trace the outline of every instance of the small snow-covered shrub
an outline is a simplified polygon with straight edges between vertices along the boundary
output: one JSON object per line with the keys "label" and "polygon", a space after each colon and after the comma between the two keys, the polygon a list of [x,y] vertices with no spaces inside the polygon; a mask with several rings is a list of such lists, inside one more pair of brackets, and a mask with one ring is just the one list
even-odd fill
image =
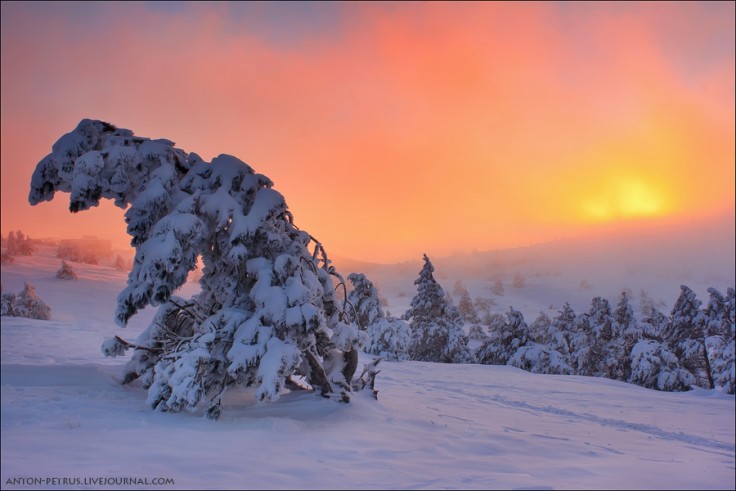
{"label": "small snow-covered shrub", "polygon": [[29,282],[24,282],[24,288],[18,295],[8,294],[3,294],[0,304],[0,315],[22,317],[43,320],[49,320],[51,317],[51,308],[37,295],[34,287]]}
{"label": "small snow-covered shrub", "polygon": [[56,278],[60,279],[69,280],[75,280],[79,278],[76,273],[73,269],[69,264],[62,260],[60,269],[56,272]]}

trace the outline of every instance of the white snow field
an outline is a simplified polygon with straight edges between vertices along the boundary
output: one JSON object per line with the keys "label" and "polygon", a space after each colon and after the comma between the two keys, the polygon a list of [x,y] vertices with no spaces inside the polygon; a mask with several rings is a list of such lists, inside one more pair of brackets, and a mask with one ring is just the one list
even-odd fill
{"label": "white snow field", "polygon": [[[104,358],[99,348],[103,340],[116,334],[133,341],[153,316],[151,307],[133,317],[127,329],[117,328],[112,321],[117,297],[127,278],[106,263],[96,266],[71,263],[80,279],[67,281],[54,278],[60,264],[52,248],[43,248],[33,257],[16,257],[15,263],[1,267],[3,292],[18,292],[28,280],[53,311],[49,321],[1,317],[2,395],[1,489],[672,489],[734,489],[736,480],[735,401],[732,395],[700,389],[684,393],[665,393],[602,378],[532,374],[507,366],[455,365],[412,362],[383,362],[377,379],[378,401],[363,391],[345,405],[308,393],[288,392],[274,403],[257,403],[247,390],[233,390],[227,395],[219,421],[206,420],[202,412],[156,413],[146,406],[146,391],[136,382],[127,387],[119,384],[126,358]],[[388,298],[393,307],[410,298],[417,267],[410,271],[404,286],[408,299]],[[189,296],[197,287],[189,282],[180,295]],[[675,299],[680,284],[672,284],[670,302]]]}

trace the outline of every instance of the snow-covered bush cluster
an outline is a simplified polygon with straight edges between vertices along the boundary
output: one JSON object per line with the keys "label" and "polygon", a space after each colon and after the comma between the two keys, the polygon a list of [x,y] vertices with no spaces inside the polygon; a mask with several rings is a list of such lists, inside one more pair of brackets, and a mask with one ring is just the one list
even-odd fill
{"label": "snow-covered bush cluster", "polygon": [[51,317],[51,308],[38,296],[34,287],[28,282],[24,282],[24,288],[19,294],[3,293],[0,299],[0,316],[12,316],[43,320],[49,320]]}
{"label": "snow-covered bush cluster", "polygon": [[[710,300],[704,309],[691,289],[684,285],[669,317],[649,304],[645,305],[647,314],[640,323],[635,317],[627,290],[623,291],[614,308],[606,298],[594,297],[587,312],[576,313],[567,302],[554,318],[542,313],[531,325],[527,325],[522,313],[512,308],[502,315],[494,312],[485,314],[482,323],[474,308],[485,303],[472,302],[461,281],[455,284],[454,294],[460,298],[459,308],[455,308],[433,276],[434,267],[425,254],[424,264],[416,281],[417,293],[403,319],[411,320],[407,328],[398,329],[390,324],[379,306],[377,289],[362,273],[349,276],[355,287],[348,297],[369,336],[367,351],[387,358],[456,363],[506,364],[536,373],[596,376],[625,381],[653,389],[669,391],[689,390],[693,386],[717,388],[734,394],[736,329],[734,322],[734,288],[728,288],[725,296],[713,287],[708,290]],[[473,340],[477,348],[469,349],[469,340]]]}
{"label": "snow-covered bush cluster", "polygon": [[[85,120],[54,144],[51,153],[38,164],[32,178],[29,200],[33,205],[52,199],[56,191],[70,192],[70,211],[77,212],[98,205],[101,199],[111,199],[121,208],[129,207],[124,215],[136,254],[127,287],[119,294],[116,321],[122,326],[145,305],[161,306],[153,322],[134,344],[117,337],[103,343],[103,352],[114,357],[134,347],[134,354],[127,366],[125,382],[140,378],[149,392],[148,403],[159,410],[193,409],[204,401],[210,417],[219,417],[222,393],[233,384],[255,388],[258,400],[275,400],[286,387],[310,387],[329,397],[348,402],[351,391],[373,386],[375,364],[368,364],[361,374],[357,372],[358,353],[367,337],[350,319],[343,304],[336,296],[332,281],[345,282],[330,262],[322,245],[306,232],[297,228],[283,196],[274,189],[272,181],[233,156],[221,155],[208,162],[178,148],[169,140],[144,138],[101,121]],[[196,265],[199,256],[204,264],[200,293],[189,300],[173,295]]]}
{"label": "snow-covered bush cluster", "polygon": [[56,272],[56,278],[60,279],[69,280],[74,280],[78,279],[78,276],[74,270],[69,264],[62,260],[60,269]]}
{"label": "snow-covered bush cluster", "polygon": [[31,256],[35,250],[33,243],[30,237],[25,235],[21,230],[15,231],[15,232],[11,230],[8,234],[7,240],[3,238],[3,245],[5,246],[5,250],[2,255],[3,259],[3,264],[8,264],[13,262],[13,256]]}

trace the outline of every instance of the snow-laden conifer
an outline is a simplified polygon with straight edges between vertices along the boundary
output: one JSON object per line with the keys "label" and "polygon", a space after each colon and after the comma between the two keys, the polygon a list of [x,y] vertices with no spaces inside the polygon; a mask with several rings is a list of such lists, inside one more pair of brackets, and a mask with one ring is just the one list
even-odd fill
{"label": "snow-laden conifer", "polygon": [[714,388],[714,382],[705,340],[706,336],[705,331],[706,318],[701,307],[702,302],[696,298],[696,294],[687,285],[681,285],[681,291],[670,314],[670,321],[665,330],[665,338],[683,366],[695,376],[697,385],[706,388]]}
{"label": "snow-laden conifer", "polygon": [[[336,297],[332,279],[345,283],[330,262],[322,245],[306,232],[297,228],[283,196],[274,189],[270,179],[233,156],[221,155],[209,162],[178,148],[169,140],[144,138],[101,121],[85,120],[54,144],[51,153],[38,164],[32,178],[29,199],[32,205],[53,199],[56,190],[70,193],[70,211],[77,212],[98,205],[101,199],[111,199],[125,211],[127,229],[136,252],[127,287],[119,294],[116,320],[122,327],[139,310],[149,305],[160,306],[155,319],[134,344],[117,337],[104,343],[103,352],[114,356],[131,347],[136,350],[126,369],[125,382],[141,377],[149,391],[148,404],[160,410],[194,409],[202,401],[209,405],[208,416],[218,417],[223,392],[234,385],[253,387],[259,400],[276,400],[286,385],[296,386],[295,380],[304,380],[323,395],[346,401],[356,387],[372,386],[373,365],[359,377],[355,376],[359,348],[364,340],[356,326],[348,322],[342,303]],[[199,256],[204,264],[200,293],[189,300],[175,297],[174,292],[185,283],[188,273],[195,268]]]}
{"label": "snow-laden conifer", "polygon": [[366,353],[377,355],[387,360],[409,360],[412,343],[411,331],[406,321],[385,314],[381,307],[381,301],[377,290],[373,284],[363,273],[352,273],[347,277],[354,287],[348,295],[348,312],[352,314],[359,327],[364,330],[367,338],[364,348]]}
{"label": "snow-laden conifer", "polygon": [[467,289],[463,287],[460,293],[460,298],[458,304],[458,310],[460,314],[464,321],[472,324],[476,324],[480,322],[478,314],[474,306],[474,302],[473,302]]}
{"label": "snow-laden conifer", "polygon": [[433,277],[434,267],[425,253],[423,257],[424,263],[418,277],[414,282],[417,287],[417,292],[411,301],[410,308],[404,315],[404,319],[409,321],[414,339],[412,358],[416,360],[452,363],[464,363],[472,361],[472,356],[468,348],[468,339],[463,329],[464,323],[456,307],[448,302],[445,291]]}
{"label": "snow-laden conifer", "polygon": [[363,273],[351,273],[347,276],[353,287],[348,296],[348,301],[350,307],[348,311],[361,329],[365,330],[370,325],[376,322],[384,317],[379,296],[378,291],[370,280]]}
{"label": "snow-laden conifer", "polygon": [[695,378],[687,369],[682,368],[676,355],[669,350],[667,346],[658,341],[650,339],[642,339],[633,346],[630,356],[631,364],[629,382],[645,387],[665,391],[681,391],[688,390],[695,382]]}
{"label": "snow-laden conifer", "polygon": [[66,261],[62,260],[60,269],[56,272],[56,278],[60,279],[69,280],[74,280],[78,279],[78,275],[76,273],[73,269]]}
{"label": "snow-laden conifer", "polygon": [[734,321],[734,288],[728,288],[725,298],[716,288],[708,288],[709,300],[704,312],[706,327],[706,345],[713,377],[714,386],[728,393],[734,394],[736,387],[736,325]]}

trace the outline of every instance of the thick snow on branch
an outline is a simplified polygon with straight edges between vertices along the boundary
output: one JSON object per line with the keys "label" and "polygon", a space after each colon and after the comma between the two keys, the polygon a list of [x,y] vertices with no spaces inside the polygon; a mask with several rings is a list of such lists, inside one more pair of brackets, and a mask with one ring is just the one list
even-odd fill
{"label": "thick snow on branch", "polygon": [[[132,345],[137,350],[129,365],[125,381],[140,377],[149,389],[149,403],[155,408],[170,410],[195,407],[204,398],[209,399],[211,414],[219,415],[220,394],[231,384],[256,385],[258,399],[277,399],[287,377],[300,374],[314,387],[347,400],[354,366],[349,366],[365,338],[345,316],[335,294],[332,279],[342,280],[329,262],[321,245],[294,225],[284,197],[274,189],[272,181],[232,155],[219,155],[211,163],[175,147],[171,140],[143,138],[104,122],[85,119],[71,132],[61,137],[48,156],[39,163],[31,179],[30,204],[51,200],[57,190],[70,193],[70,212],[82,211],[98,205],[101,199],[112,199],[118,207],[126,208],[125,221],[136,255],[126,288],[119,294],[116,321],[123,327],[131,316],[148,305],[161,305],[159,313],[135,345],[105,344],[103,352],[116,356]],[[204,265],[201,293],[188,302],[171,296],[183,284],[201,256]]]}

